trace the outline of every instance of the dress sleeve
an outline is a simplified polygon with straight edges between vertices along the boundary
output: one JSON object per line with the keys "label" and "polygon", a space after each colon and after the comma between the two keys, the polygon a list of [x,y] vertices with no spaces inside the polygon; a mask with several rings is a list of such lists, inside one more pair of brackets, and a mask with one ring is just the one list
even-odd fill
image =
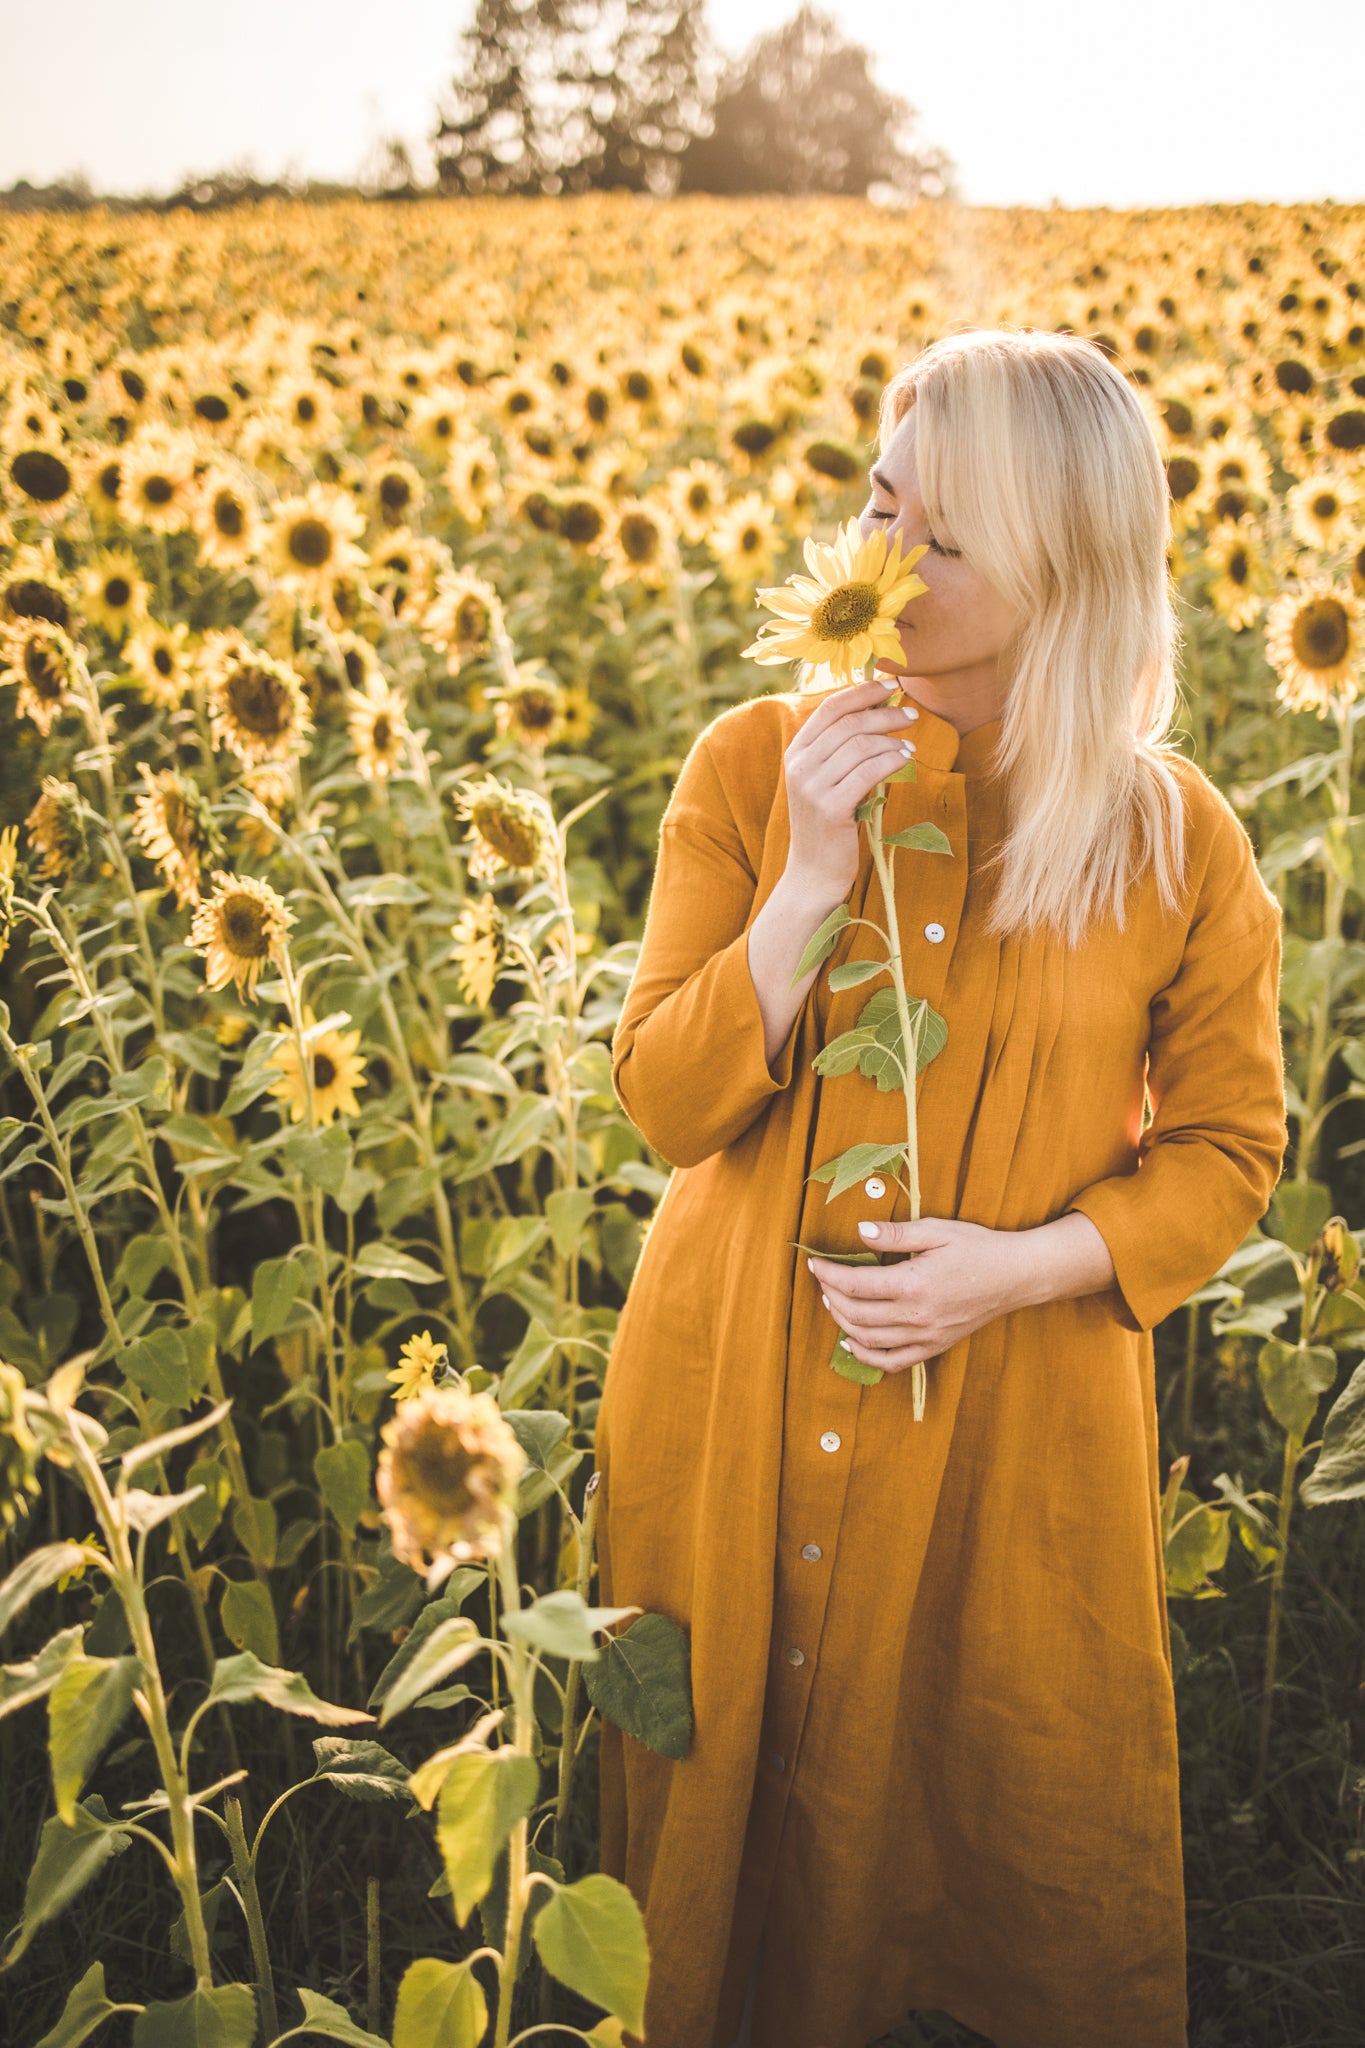
{"label": "dress sleeve", "polygon": [[770,1068],[764,1056],[765,1027],[747,960],[747,932],[757,912],[755,872],[704,732],[689,752],[661,823],[658,856],[637,966],[611,1043],[614,1092],[632,1122],[659,1154],[675,1166],[691,1167],[731,1143],[752,1124],[770,1097],[789,1085],[804,1002]]}
{"label": "dress sleeve", "polygon": [[1132,1330],[1149,1331],[1207,1282],[1265,1212],[1282,1167],[1287,1141],[1279,994],[1283,910],[1260,878],[1250,840],[1235,813],[1218,797],[1225,816],[1220,849],[1210,858],[1177,973],[1151,1000],[1147,1087],[1154,1115],[1139,1139],[1136,1170],[1092,1183],[1066,1205],[1089,1216],[1107,1243],[1122,1299],[1119,1320]]}

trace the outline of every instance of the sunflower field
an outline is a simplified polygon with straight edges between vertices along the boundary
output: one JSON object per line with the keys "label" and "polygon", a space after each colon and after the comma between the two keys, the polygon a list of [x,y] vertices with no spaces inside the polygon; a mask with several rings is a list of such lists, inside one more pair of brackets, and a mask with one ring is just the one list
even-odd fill
{"label": "sunflower field", "polygon": [[[1184,647],[1182,731],[1244,820],[1285,914],[1283,1024],[1292,1147],[1272,1208],[1216,1278],[1157,1332],[1167,1570],[1182,1740],[1193,2048],[1349,2048],[1365,2039],[1365,823],[1354,745],[1365,671],[1365,207],[1227,208],[1129,214],[592,196],[573,200],[259,205],[207,215],[0,214],[0,1306],[0,2037],[18,2048],[321,2040],[425,2048],[575,2039],[617,2048],[639,2021],[649,1960],[639,1908],[596,1864],[596,1732],[602,1716],[678,1760],[692,1739],[685,1632],[666,1616],[594,1607],[592,1433],[614,1327],[667,1173],[613,1096],[609,1041],[636,955],[664,802],[695,734],[754,687],[755,594],[861,507],[883,382],[925,343],[960,324],[1060,327],[1096,338],[1139,389],[1165,450]],[[965,2041],[942,2017],[918,2015],[881,2048]]]}

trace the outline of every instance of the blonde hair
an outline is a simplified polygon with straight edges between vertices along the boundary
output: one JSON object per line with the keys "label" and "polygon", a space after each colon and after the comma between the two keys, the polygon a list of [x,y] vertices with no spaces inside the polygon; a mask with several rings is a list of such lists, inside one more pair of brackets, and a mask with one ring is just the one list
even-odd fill
{"label": "blonde hair", "polygon": [[881,447],[914,405],[919,486],[930,525],[1013,604],[1020,618],[1001,657],[1009,681],[995,763],[1007,789],[1007,835],[991,863],[998,882],[986,929],[998,936],[1051,923],[1071,946],[1106,908],[1123,930],[1127,890],[1139,871],[1153,867],[1162,907],[1175,910],[1185,863],[1184,804],[1169,758],[1179,752],[1169,736],[1176,705],[1179,632],[1168,558],[1169,504],[1163,463],[1152,422],[1122,374],[1097,346],[1075,335],[1001,328],[951,333],[927,347],[884,387],[878,430]]}

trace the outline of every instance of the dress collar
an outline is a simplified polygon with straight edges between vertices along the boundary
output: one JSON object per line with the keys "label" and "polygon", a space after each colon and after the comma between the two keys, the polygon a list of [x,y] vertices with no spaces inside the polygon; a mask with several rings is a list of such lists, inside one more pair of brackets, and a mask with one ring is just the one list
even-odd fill
{"label": "dress collar", "polygon": [[1002,730],[1003,719],[999,718],[980,724],[963,736],[949,720],[930,710],[907,691],[904,695],[920,712],[910,734],[915,744],[917,764],[934,770],[962,775],[969,779],[985,777],[992,773],[994,752]]}

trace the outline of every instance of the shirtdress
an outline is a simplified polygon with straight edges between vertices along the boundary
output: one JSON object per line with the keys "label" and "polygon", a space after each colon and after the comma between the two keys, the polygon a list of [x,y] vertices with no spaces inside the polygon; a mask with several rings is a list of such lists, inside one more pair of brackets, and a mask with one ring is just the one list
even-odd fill
{"label": "shirtdress", "polygon": [[[1195,763],[1175,761],[1188,821],[1182,908],[1164,914],[1149,869],[1133,884],[1125,932],[1106,916],[1074,950],[1049,935],[988,939],[986,856],[1004,831],[997,719],[966,734],[921,705],[914,783],[890,783],[883,832],[932,820],[952,850],[895,855],[907,987],[946,1017],[949,1039],[919,1080],[922,1214],[1022,1230],[1080,1209],[1110,1248],[1117,1282],[1102,1292],[1009,1312],[928,1362],[925,1417],[914,1422],[910,1371],[862,1387],[831,1370],[837,1327],[794,1239],[832,1251],[862,1250],[858,1220],[908,1216],[908,1200],[889,1173],[831,1199],[810,1172],[855,1142],[904,1138],[904,1097],[857,1073],[821,1080],[810,1063],[881,982],[830,994],[828,966],[885,952],[868,928],[846,927],[770,1067],[746,950],[748,927],[784,870],[789,841],[782,754],[819,699],[790,693],[756,697],[719,714],[692,745],[666,810],[638,965],[612,1043],[615,1092],[636,1127],[674,1170],[646,1234],[610,1356],[598,1424],[600,1600],[665,1613],[689,1630],[694,1716],[691,1754],[671,1762],[604,1722],[601,1728],[601,1864],[640,1901],[652,1956],[644,2024],[649,2048],[730,2048],[761,1933],[753,2048],[861,2048],[917,2011],[945,2011],[1004,2048],[1183,2048],[1187,2015],[1177,1737],[1163,1571],[1152,1328],[1208,1280],[1266,1210],[1287,1147],[1278,994],[1282,917],[1237,814]],[[850,910],[882,919],[883,903],[864,838]]]}

